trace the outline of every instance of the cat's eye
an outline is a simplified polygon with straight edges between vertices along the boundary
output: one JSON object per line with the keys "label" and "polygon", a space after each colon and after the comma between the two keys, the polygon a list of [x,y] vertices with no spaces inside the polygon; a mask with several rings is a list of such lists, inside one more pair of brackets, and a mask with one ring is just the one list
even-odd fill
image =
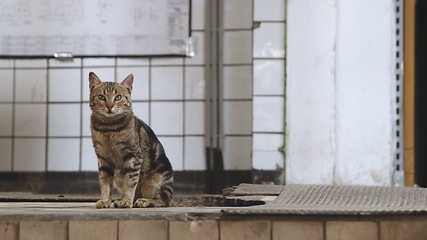
{"label": "cat's eye", "polygon": [[115,95],[115,101],[118,101],[122,99],[122,96],[121,95],[117,95],[116,97]]}
{"label": "cat's eye", "polygon": [[105,99],[107,98],[103,95],[98,95],[98,98],[103,101],[107,100]]}

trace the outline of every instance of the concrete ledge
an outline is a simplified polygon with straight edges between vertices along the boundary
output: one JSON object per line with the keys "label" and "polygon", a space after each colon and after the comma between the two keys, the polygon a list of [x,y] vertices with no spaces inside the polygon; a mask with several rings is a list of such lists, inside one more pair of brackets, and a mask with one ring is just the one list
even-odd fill
{"label": "concrete ledge", "polygon": [[[427,213],[424,208],[427,199],[423,199],[424,189],[381,187],[306,185],[292,185],[284,186],[282,191],[279,186],[246,185],[235,188],[233,192],[244,197],[254,198],[251,193],[261,194],[265,197],[273,200],[264,205],[241,207],[195,207],[132,209],[96,209],[94,201],[84,202],[0,202],[0,239],[20,240],[29,239],[57,240],[90,239],[136,239],[142,236],[148,239],[176,240],[180,239],[251,240],[315,239],[324,240],[343,239],[352,240],[360,239],[391,240],[400,239],[423,240],[427,239]],[[376,206],[386,211],[370,211]],[[363,205],[369,206],[370,212],[363,211]],[[397,209],[391,212],[389,207]],[[341,210],[350,205],[346,211]],[[384,201],[380,201],[384,197]]]}
{"label": "concrete ledge", "polygon": [[209,220],[210,219],[217,219],[222,215],[221,208],[213,207],[184,207],[154,208],[149,208],[117,209],[113,208],[107,209],[95,209],[95,202],[85,203],[30,203],[26,202],[20,203],[3,203],[0,203],[0,221],[22,220],[31,221],[64,221],[87,220],[103,220],[107,219],[112,220],[168,220],[191,221],[201,219]]}
{"label": "concrete ledge", "polygon": [[[306,239],[331,240],[335,239],[358,240],[362,239],[385,240],[403,239],[420,240],[427,240],[427,214],[413,214],[399,215],[393,214],[369,216],[322,214],[324,215],[295,215],[289,214],[269,215],[228,215],[223,212],[224,208],[213,207],[187,208],[125,209],[95,209],[92,203],[0,203],[0,239],[21,240],[29,239],[58,240],[107,239],[116,240],[139,239],[143,236],[146,239],[166,240],[191,239],[225,240],[229,239],[238,240],[261,240]],[[257,207],[244,207],[243,210]]]}

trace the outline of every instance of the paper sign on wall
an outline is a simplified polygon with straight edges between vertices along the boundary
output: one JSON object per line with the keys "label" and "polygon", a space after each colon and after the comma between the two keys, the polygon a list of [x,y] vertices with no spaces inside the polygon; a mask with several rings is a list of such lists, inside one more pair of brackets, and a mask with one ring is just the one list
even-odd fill
{"label": "paper sign on wall", "polygon": [[186,55],[187,41],[190,34],[189,17],[190,0],[125,0],[121,1],[113,0],[0,0],[0,57],[7,57],[27,56],[32,57],[50,57],[57,53],[70,53],[74,56],[136,56],[159,55]]}

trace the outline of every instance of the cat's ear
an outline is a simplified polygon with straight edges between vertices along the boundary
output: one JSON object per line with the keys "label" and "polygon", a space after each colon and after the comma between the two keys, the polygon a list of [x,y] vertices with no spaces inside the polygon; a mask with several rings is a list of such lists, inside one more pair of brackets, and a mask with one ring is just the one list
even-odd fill
{"label": "cat's ear", "polygon": [[98,76],[93,72],[90,72],[89,75],[89,89],[91,90],[97,85],[101,83],[102,83],[102,82]]}
{"label": "cat's ear", "polygon": [[125,86],[128,90],[130,94],[131,93],[133,86],[133,82],[134,78],[133,74],[129,74],[121,83],[121,85]]}

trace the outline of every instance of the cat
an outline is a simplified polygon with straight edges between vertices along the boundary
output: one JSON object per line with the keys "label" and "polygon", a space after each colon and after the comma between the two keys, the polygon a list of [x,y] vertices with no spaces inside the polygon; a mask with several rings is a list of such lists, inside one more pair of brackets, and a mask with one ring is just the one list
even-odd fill
{"label": "cat", "polygon": [[113,206],[117,208],[148,207],[165,207],[170,206],[173,198],[173,169],[162,145],[151,128],[143,121],[133,114],[131,96],[134,77],[131,73],[121,83],[103,82],[94,72],[89,72],[90,106],[92,112],[90,122],[92,141],[98,161],[98,172],[101,191],[101,199],[96,202],[96,208],[109,208],[112,202],[112,193],[113,185],[121,192],[122,197],[113,202]]}

